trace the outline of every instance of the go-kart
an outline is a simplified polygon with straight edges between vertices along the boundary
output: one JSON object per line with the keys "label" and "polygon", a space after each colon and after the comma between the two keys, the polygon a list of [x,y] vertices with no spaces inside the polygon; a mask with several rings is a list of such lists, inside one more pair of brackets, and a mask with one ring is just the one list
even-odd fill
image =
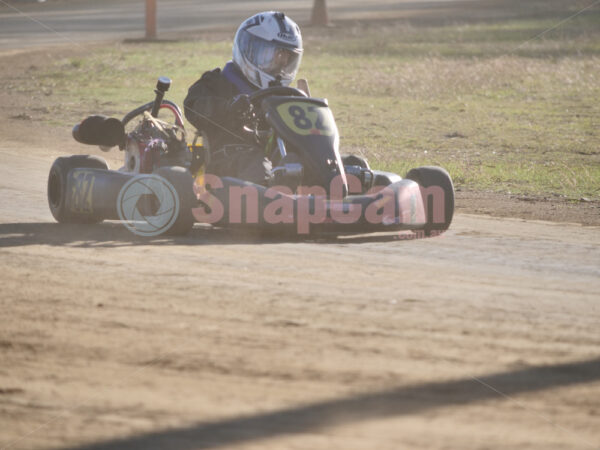
{"label": "go-kart", "polygon": [[[278,86],[257,91],[248,97],[251,107],[243,114],[245,143],[262,150],[272,163],[271,175],[261,184],[230,176],[217,176],[211,172],[211,158],[215,152],[205,138],[201,145],[187,143],[182,113],[177,105],[163,98],[172,81],[161,76],[156,87],[154,100],[133,110],[121,120],[97,115],[88,117],[73,128],[73,136],[79,142],[98,146],[106,152],[117,145],[124,153],[124,166],[118,170],[110,170],[105,160],[97,156],[79,155],[58,158],[51,167],[48,180],[48,203],[54,218],[61,223],[97,223],[103,220],[120,220],[133,232],[141,235],[186,234],[196,221],[222,227],[253,227],[268,231],[284,230],[302,234],[322,231],[358,233],[395,230],[418,230],[427,236],[448,230],[454,211],[454,190],[450,176],[443,168],[428,166],[411,169],[404,178],[392,173],[371,169],[365,159],[354,155],[342,156],[339,150],[339,133],[326,99],[310,98],[304,91],[290,87]],[[169,110],[174,117],[174,124],[157,118],[160,110]]]}

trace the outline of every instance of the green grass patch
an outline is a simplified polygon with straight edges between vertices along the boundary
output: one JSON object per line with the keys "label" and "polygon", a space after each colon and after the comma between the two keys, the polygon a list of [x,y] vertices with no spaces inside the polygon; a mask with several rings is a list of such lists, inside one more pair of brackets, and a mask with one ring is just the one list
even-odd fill
{"label": "green grass patch", "polygon": [[[471,21],[416,26],[408,22],[356,25],[323,30],[306,28],[305,56],[299,77],[309,78],[313,95],[328,98],[340,129],[342,151],[366,156],[374,167],[404,173],[412,166],[434,164],[446,167],[458,185],[469,189],[528,194],[600,199],[600,10],[593,8],[545,34],[568,14],[489,21]],[[166,97],[181,105],[189,86],[205,71],[224,64],[231,56],[231,41],[212,42],[200,41],[157,44],[118,44],[60,60],[32,75],[38,90],[45,92],[66,127],[90,112],[120,116],[140,104],[151,100],[157,76],[168,75],[175,83]]]}

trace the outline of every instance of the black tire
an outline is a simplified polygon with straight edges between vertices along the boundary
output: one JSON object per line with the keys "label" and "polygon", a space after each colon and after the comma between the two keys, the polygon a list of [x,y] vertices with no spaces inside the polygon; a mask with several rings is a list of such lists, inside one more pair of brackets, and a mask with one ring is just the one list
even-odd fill
{"label": "black tire", "polygon": [[426,225],[424,230],[426,236],[431,236],[433,231],[443,232],[449,228],[453,217],[455,200],[454,187],[450,176],[446,170],[440,167],[434,166],[424,166],[411,169],[407,174],[405,178],[415,181],[423,188],[428,188],[438,186],[442,189],[444,194],[443,215],[443,222],[439,220],[435,220],[434,208],[437,206],[434,202],[434,195],[430,193],[422,192],[426,215]]}
{"label": "black tire", "polygon": [[354,155],[343,155],[342,158],[342,162],[344,166],[358,166],[365,169],[370,169],[369,165],[366,159],[362,157]]}
{"label": "black tire", "polygon": [[167,166],[157,169],[154,173],[164,178],[171,183],[177,192],[179,199],[179,205],[180,207],[178,217],[174,223],[164,234],[173,236],[178,235],[187,235],[194,225],[194,218],[192,213],[192,209],[194,205],[194,198],[193,185],[194,181],[193,177],[187,169],[177,166]]}
{"label": "black tire", "polygon": [[108,170],[108,165],[104,159],[96,156],[86,155],[75,155],[68,157],[60,157],[55,160],[49,172],[47,192],[48,202],[50,210],[54,218],[60,223],[86,223],[88,224],[101,222],[104,218],[91,214],[84,214],[70,211],[66,204],[66,198],[67,194],[66,190],[67,176],[72,169],[81,168],[99,169]]}

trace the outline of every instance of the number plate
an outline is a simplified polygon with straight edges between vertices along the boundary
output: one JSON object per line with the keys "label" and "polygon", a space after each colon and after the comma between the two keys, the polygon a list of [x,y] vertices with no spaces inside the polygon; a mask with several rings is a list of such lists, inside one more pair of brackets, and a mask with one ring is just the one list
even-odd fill
{"label": "number plate", "polygon": [[335,133],[335,123],[330,108],[319,106],[305,102],[287,102],[277,106],[277,111],[280,116],[288,128],[300,135],[312,135],[333,136]]}

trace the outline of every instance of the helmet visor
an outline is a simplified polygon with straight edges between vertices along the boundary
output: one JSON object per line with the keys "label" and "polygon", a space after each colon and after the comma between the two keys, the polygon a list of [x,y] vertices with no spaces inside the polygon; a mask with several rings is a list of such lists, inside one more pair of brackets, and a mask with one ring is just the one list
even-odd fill
{"label": "helmet visor", "polygon": [[301,53],[297,51],[265,42],[259,50],[257,56],[256,65],[261,70],[274,77],[279,76],[285,79],[293,79],[297,73],[300,63],[301,57]]}
{"label": "helmet visor", "polygon": [[292,80],[296,75],[299,68],[302,54],[302,50],[271,41],[266,41],[260,38],[246,32],[243,40],[246,47],[244,53],[248,60],[260,70],[273,77],[279,76],[283,79]]}

